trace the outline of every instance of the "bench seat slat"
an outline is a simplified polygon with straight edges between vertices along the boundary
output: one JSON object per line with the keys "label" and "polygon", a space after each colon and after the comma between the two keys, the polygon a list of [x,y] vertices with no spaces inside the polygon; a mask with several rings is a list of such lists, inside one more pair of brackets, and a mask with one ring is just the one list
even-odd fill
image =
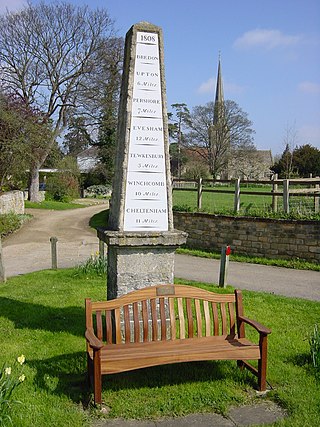
{"label": "bench seat slat", "polygon": [[175,340],[176,338],[176,321],[174,303],[174,298],[169,298],[169,313],[170,317],[171,335],[171,340]]}
{"label": "bench seat slat", "polygon": [[131,343],[120,345],[112,345],[104,346],[101,350],[101,374],[111,374],[163,364],[208,360],[234,360],[259,359],[260,355],[259,346],[253,344],[246,339],[228,339],[220,336],[216,337],[190,338],[183,340],[177,340],[164,342],[160,341],[144,343]]}

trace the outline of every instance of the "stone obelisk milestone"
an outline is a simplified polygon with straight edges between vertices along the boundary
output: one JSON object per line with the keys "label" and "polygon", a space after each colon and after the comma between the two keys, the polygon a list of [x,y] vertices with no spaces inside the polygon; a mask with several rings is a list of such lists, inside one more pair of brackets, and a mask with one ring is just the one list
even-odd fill
{"label": "stone obelisk milestone", "polygon": [[173,283],[174,273],[174,250],[186,241],[186,233],[174,229],[173,225],[169,147],[164,70],[163,36],[161,28],[145,22],[141,22],[131,27],[126,36],[124,63],[118,121],[118,135],[115,170],[108,225],[107,229],[98,229],[98,237],[108,244],[107,298],[112,299],[130,291],[152,285]]}

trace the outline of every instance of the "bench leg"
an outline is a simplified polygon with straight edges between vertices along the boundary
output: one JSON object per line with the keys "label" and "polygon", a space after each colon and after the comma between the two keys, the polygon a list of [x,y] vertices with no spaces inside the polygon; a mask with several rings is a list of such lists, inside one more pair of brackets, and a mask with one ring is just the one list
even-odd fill
{"label": "bench leg", "polygon": [[267,365],[267,336],[265,335],[261,335],[259,344],[260,348],[260,352],[261,358],[258,362],[258,385],[259,391],[266,391],[266,387],[267,385],[266,381]]}
{"label": "bench leg", "polygon": [[88,388],[90,388],[92,383],[92,362],[91,358],[87,352],[87,384]]}
{"label": "bench leg", "polygon": [[94,373],[93,371],[94,398],[94,404],[101,404],[102,402],[102,384],[101,371],[100,356],[100,352],[95,350],[94,355],[93,363],[93,367]]}
{"label": "bench leg", "polygon": [[241,360],[237,360],[237,366],[241,369],[239,370],[243,370],[245,367],[245,363]]}

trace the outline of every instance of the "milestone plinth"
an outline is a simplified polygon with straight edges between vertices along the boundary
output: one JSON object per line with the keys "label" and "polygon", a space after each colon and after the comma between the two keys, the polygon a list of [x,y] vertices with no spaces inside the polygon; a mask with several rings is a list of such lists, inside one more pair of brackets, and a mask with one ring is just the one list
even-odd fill
{"label": "milestone plinth", "polygon": [[108,245],[107,263],[108,261],[108,275],[107,298],[112,299],[120,296],[128,292],[148,286],[159,284],[172,284],[174,280],[174,256],[176,248],[185,243],[187,236],[185,232],[174,230],[173,231],[145,233],[134,233],[114,231],[98,228],[98,238]]}

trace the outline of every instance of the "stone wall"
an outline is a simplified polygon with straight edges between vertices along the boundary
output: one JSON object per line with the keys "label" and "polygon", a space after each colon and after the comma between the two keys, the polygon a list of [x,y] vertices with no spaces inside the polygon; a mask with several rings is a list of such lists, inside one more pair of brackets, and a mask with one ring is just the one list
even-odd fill
{"label": "stone wall", "polygon": [[0,194],[0,214],[7,214],[11,212],[15,213],[16,214],[24,214],[24,193],[21,191],[16,190],[18,191],[7,192],[7,193]]}
{"label": "stone wall", "polygon": [[176,229],[188,232],[187,246],[200,249],[220,251],[222,246],[227,244],[231,246],[234,251],[241,254],[270,258],[288,259],[297,258],[315,262],[320,262],[320,221],[278,220],[257,218],[220,216],[200,213],[192,213],[174,212],[174,224]]}

